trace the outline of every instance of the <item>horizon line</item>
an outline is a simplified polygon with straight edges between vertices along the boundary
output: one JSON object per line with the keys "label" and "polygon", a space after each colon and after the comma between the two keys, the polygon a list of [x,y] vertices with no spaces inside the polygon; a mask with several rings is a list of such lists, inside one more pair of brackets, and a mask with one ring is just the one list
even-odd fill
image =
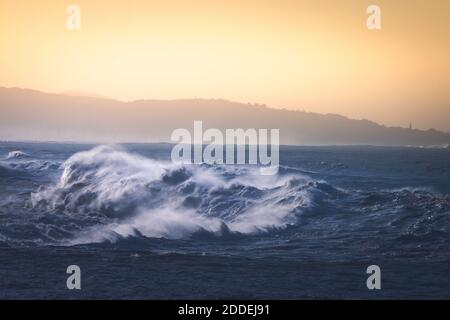
{"label": "horizon line", "polygon": [[[115,141],[117,142],[109,141],[88,141],[66,140],[44,140],[12,139],[0,139],[0,143],[34,143],[57,144],[66,144],[89,145],[118,145],[137,144],[148,145],[146,144],[161,145],[163,144],[168,145],[175,145],[178,143],[172,142],[163,142],[121,141],[123,142]],[[366,144],[280,144],[279,147],[372,147],[395,148],[406,148],[429,149],[450,149],[450,144],[422,145],[400,145]],[[256,146],[258,145],[253,145],[245,144],[245,146]],[[199,145],[197,144],[191,143],[190,145]],[[222,144],[222,146],[226,146],[228,144]],[[209,145],[207,144],[202,144],[202,146]],[[233,144],[236,146],[239,144]]]}

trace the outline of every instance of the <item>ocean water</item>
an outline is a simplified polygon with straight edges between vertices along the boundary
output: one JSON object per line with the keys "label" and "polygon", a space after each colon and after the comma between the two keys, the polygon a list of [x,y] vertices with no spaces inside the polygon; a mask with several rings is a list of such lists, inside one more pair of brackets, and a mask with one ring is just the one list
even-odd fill
{"label": "ocean water", "polygon": [[[176,165],[170,162],[171,145],[162,144],[129,144],[114,146],[48,143],[4,143],[0,144],[0,298],[18,299],[79,298],[156,299],[320,299],[378,299],[382,298],[413,299],[450,298],[450,149],[400,148],[354,146],[350,147],[280,147],[280,172],[275,176],[261,176],[254,166],[238,166]],[[82,290],[68,290],[66,285],[68,265],[78,265],[81,269]],[[368,290],[366,268],[377,264],[381,270],[381,290]]]}

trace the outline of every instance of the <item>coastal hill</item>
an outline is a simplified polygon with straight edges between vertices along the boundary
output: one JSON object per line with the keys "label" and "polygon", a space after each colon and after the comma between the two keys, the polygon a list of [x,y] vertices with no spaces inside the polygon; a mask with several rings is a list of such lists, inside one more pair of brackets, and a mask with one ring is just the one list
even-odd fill
{"label": "coastal hill", "polygon": [[353,120],[336,114],[320,114],[308,112],[269,108],[263,105],[238,103],[220,99],[149,100],[141,100],[124,102],[97,96],[72,93],[68,94],[54,94],[25,89],[0,87],[0,140],[119,142],[169,142],[172,131],[177,128],[184,128],[193,131],[193,120],[202,120],[204,128],[217,128],[223,130],[227,128],[280,128],[280,140],[281,144],[300,145],[360,145],[425,146],[450,144],[450,134],[431,129],[427,131],[395,127],[388,127],[366,120]]}

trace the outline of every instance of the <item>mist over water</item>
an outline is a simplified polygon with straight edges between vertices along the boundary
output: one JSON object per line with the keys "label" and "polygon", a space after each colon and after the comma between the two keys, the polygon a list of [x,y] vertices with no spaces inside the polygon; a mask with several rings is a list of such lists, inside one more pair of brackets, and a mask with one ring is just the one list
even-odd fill
{"label": "mist over water", "polygon": [[[305,278],[301,274],[287,272],[295,266],[305,271],[313,282],[325,276],[333,264],[352,264],[350,270],[360,263],[363,277],[365,263],[385,263],[397,274],[409,277],[404,265],[414,265],[425,274],[416,279],[416,287],[430,296],[447,296],[450,290],[449,284],[432,284],[432,288],[424,287],[430,263],[444,275],[450,252],[450,151],[446,149],[352,147],[283,147],[280,153],[281,166],[277,176],[261,176],[257,166],[239,165],[181,165],[170,162],[170,144],[102,146],[67,144],[3,143],[0,147],[0,246],[3,252],[0,258],[10,261],[2,267],[5,273],[15,273],[14,263],[24,266],[24,256],[46,256],[48,266],[59,263],[62,251],[67,260],[74,253],[96,270],[110,259],[125,259],[117,268],[130,268],[130,264],[145,269],[151,261],[162,265],[152,273],[163,273],[165,263],[173,263],[183,270],[189,260],[200,268],[189,267],[192,273],[200,272],[202,263],[219,263],[217,276],[224,278],[238,276],[233,270],[224,271],[220,266],[228,262],[253,273],[256,261],[273,285],[284,287],[285,291],[260,292],[261,297],[310,297],[327,295],[327,291],[290,287],[286,278],[288,274],[304,285]],[[350,288],[358,273],[352,272],[340,280]],[[167,288],[162,297],[178,296],[177,289]],[[273,259],[288,273],[282,275],[274,270]],[[344,292],[349,297],[361,297],[365,294],[349,290]],[[400,296],[408,291],[397,289],[386,294]],[[6,296],[17,294],[13,286],[2,293]],[[137,283],[127,278],[127,284],[121,283],[131,290]],[[217,291],[212,296],[227,297],[225,291]],[[114,292],[106,290],[106,297],[117,297]],[[252,285],[258,285],[257,275],[252,275]],[[102,261],[94,259],[94,253],[105,257]],[[98,298],[99,292],[88,292]],[[45,290],[36,295],[46,296]]]}

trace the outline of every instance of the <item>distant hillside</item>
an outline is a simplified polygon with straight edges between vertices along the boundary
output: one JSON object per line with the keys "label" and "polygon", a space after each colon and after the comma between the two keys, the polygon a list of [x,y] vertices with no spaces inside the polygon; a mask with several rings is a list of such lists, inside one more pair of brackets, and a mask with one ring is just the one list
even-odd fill
{"label": "distant hillside", "polygon": [[0,140],[96,141],[119,142],[169,142],[172,131],[177,128],[186,128],[192,130],[194,120],[202,120],[205,129],[211,127],[222,129],[231,128],[280,128],[281,144],[337,145],[348,144],[383,145],[435,145],[450,144],[450,134],[431,130],[426,131],[382,126],[367,120],[353,120],[337,115],[327,115],[298,111],[271,109],[264,106],[244,104],[221,100],[192,99],[186,100],[143,100],[131,102],[122,102],[106,98],[63,94],[52,94],[23,89],[0,87]]}

